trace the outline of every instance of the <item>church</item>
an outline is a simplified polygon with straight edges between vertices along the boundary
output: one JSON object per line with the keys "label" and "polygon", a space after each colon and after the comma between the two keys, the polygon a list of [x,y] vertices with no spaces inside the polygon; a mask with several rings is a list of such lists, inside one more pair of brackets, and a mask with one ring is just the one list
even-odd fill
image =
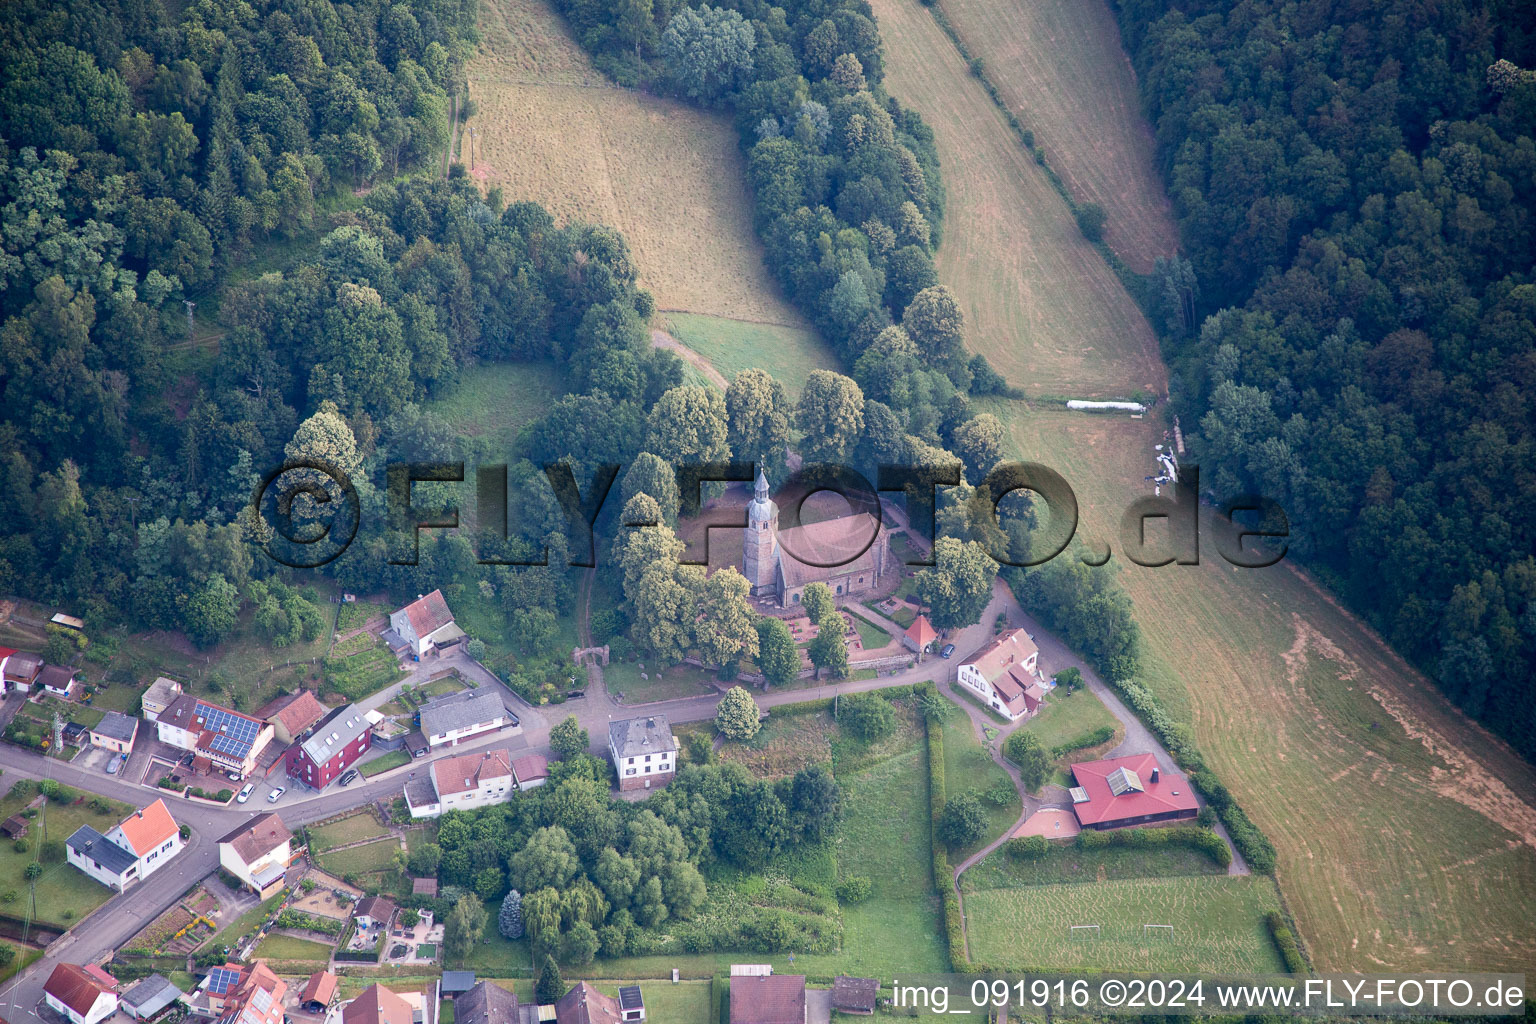
{"label": "church", "polygon": [[[855,595],[874,590],[891,564],[887,539],[876,516],[865,512],[779,530],[779,508],[770,498],[766,475],[760,470],[755,485],[754,498],[748,507],[748,521],[744,536],[742,572],[750,584],[753,597],[788,608],[800,605],[805,585],[821,581],[829,586],[835,595]],[[873,535],[874,541],[855,557],[849,557]]]}

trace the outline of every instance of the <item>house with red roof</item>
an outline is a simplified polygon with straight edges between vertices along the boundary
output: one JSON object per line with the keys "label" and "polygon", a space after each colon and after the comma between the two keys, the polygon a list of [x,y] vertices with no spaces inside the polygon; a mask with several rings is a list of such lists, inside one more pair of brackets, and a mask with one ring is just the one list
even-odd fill
{"label": "house with red roof", "polygon": [[161,742],[195,753],[195,765],[201,762],[205,771],[215,769],[245,777],[254,771],[262,752],[274,736],[273,727],[267,722],[184,693],[175,698],[156,718],[157,736]]}
{"label": "house with red roof", "polygon": [[280,743],[291,744],[301,739],[318,723],[325,717],[329,709],[318,700],[314,692],[309,690],[300,690],[294,694],[278,697],[257,711],[254,716],[273,726],[275,739]]}
{"label": "house with red roof", "polygon": [[98,968],[91,969],[74,964],[60,963],[54,969],[44,986],[44,998],[48,1007],[75,1024],[95,1024],[117,1013],[119,1000],[115,991],[116,981]]}
{"label": "house with red roof", "polygon": [[1013,722],[1034,715],[1043,704],[1046,691],[1044,679],[1038,668],[1038,648],[1025,629],[1019,628],[1000,634],[960,666],[957,673],[957,682],[972,692],[996,712]]}
{"label": "house with red roof", "polygon": [[390,626],[383,637],[392,649],[404,649],[418,659],[430,651],[439,650],[457,643],[466,635],[456,624],[440,590],[434,590],[390,614]]}
{"label": "house with red roof", "polygon": [[1072,764],[1071,771],[1075,785],[1070,790],[1075,814],[1082,828],[1105,829],[1195,818],[1199,812],[1198,801],[1187,777],[1161,771],[1154,754],[1145,753]]}
{"label": "house with red roof", "polygon": [[733,972],[729,984],[729,1024],[806,1024],[807,1016],[806,980],[804,975],[738,975]]}
{"label": "house with red roof", "polygon": [[424,779],[409,779],[404,788],[405,799],[413,817],[435,817],[447,811],[471,809],[507,801],[516,790],[510,751],[506,749],[492,749],[454,757],[441,758],[432,762]]}
{"label": "house with red roof", "polygon": [[420,1007],[420,995],[415,993],[417,1006],[403,996],[376,983],[363,991],[360,995],[344,1006],[341,1013],[342,1024],[410,1024],[419,1019],[414,1016]]}
{"label": "house with red roof", "polygon": [[227,992],[217,1024],[283,1024],[285,1017],[283,1004],[288,992],[287,983],[277,976],[264,962],[260,961],[244,969],[234,987]]}
{"label": "house with red roof", "polygon": [[919,614],[904,633],[901,642],[904,647],[920,655],[938,638],[938,634],[924,614]]}
{"label": "house with red roof", "polygon": [[88,825],[82,825],[66,841],[66,860],[97,882],[119,891],[159,870],[184,848],[179,829],[163,799],[158,799],[146,807],[131,814],[105,835]]}

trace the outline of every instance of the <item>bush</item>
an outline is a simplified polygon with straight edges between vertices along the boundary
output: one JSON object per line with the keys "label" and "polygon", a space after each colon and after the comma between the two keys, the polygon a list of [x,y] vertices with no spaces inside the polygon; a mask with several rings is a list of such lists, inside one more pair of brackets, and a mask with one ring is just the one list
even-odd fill
{"label": "bush", "polygon": [[26,853],[30,848],[30,844],[28,840],[24,838],[19,838],[13,842],[13,848],[16,853]]}
{"label": "bush", "polygon": [[1049,853],[1049,843],[1041,834],[1027,837],[1011,839],[1005,846],[1005,852],[1008,857],[1019,860],[1032,859],[1037,859]]}
{"label": "bush", "polygon": [[1114,727],[1105,725],[1076,737],[1052,748],[1050,757],[1057,759],[1072,751],[1095,746],[1106,742],[1114,737]]}
{"label": "bush", "polygon": [[1275,945],[1285,964],[1287,972],[1294,974],[1303,972],[1307,967],[1293,932],[1287,925],[1282,915],[1276,911],[1271,911],[1266,916],[1266,922]]}
{"label": "bush", "polygon": [[836,705],[839,723],[854,736],[867,742],[874,742],[891,734],[896,728],[895,714],[889,703],[880,694],[868,692],[842,696]]}
{"label": "bush", "polygon": [[752,738],[760,728],[760,711],[750,693],[739,685],[727,691],[718,704],[715,722],[717,730],[727,739],[744,740]]}
{"label": "bush", "polygon": [[872,885],[869,878],[862,876],[851,876],[838,884],[836,891],[836,896],[840,903],[853,904],[860,903],[868,899],[872,891]]}
{"label": "bush", "polygon": [[973,844],[982,838],[987,824],[986,814],[977,798],[967,793],[948,800],[940,816],[938,828],[940,836],[949,848],[962,848]]}

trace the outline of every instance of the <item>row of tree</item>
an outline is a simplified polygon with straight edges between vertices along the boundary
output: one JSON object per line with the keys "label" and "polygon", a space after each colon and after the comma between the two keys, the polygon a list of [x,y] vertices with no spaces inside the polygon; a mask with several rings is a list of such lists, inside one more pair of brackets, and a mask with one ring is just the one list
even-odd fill
{"label": "row of tree", "polygon": [[1531,451],[1536,439],[1536,221],[1536,72],[1536,38],[1521,4],[1329,3],[1302,6],[1267,0],[1235,8],[1218,0],[1128,1],[1116,6],[1156,130],[1188,258],[1163,265],[1172,395],[1207,480],[1221,497],[1256,491],[1280,502],[1292,520],[1291,548],[1310,561],[1407,656],[1428,670],[1456,702],[1529,754],[1536,754],[1536,519]]}

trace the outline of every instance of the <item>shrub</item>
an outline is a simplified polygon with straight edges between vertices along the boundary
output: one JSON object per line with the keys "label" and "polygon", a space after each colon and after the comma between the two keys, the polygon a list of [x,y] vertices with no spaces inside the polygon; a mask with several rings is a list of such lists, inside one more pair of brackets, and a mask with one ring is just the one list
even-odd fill
{"label": "shrub", "polygon": [[1005,847],[1006,855],[1014,859],[1037,859],[1049,852],[1049,844],[1045,837],[1040,835],[1010,839]]}
{"label": "shrub", "polygon": [[1289,973],[1301,973],[1307,967],[1293,932],[1287,925],[1282,915],[1276,911],[1271,911],[1266,916],[1266,922],[1273,940]]}
{"label": "shrub", "polygon": [[891,734],[896,728],[895,714],[889,703],[880,694],[870,692],[845,695],[837,703],[838,719],[840,724],[854,736],[867,742],[873,742]]}
{"label": "shrub", "polygon": [[715,722],[717,730],[727,739],[744,740],[752,738],[760,728],[760,712],[750,693],[739,685],[727,691],[718,704]]}
{"label": "shrub", "polygon": [[13,850],[18,853],[26,853],[30,848],[30,844],[28,840],[24,838],[19,838],[13,842]]}
{"label": "shrub", "polygon": [[837,884],[836,895],[839,902],[846,904],[860,903],[869,898],[872,891],[872,885],[869,878],[862,876],[852,876]]}
{"label": "shrub", "polygon": [[947,801],[939,819],[939,835],[949,848],[962,848],[977,842],[985,832],[987,821],[986,814],[977,798],[967,792]]}

